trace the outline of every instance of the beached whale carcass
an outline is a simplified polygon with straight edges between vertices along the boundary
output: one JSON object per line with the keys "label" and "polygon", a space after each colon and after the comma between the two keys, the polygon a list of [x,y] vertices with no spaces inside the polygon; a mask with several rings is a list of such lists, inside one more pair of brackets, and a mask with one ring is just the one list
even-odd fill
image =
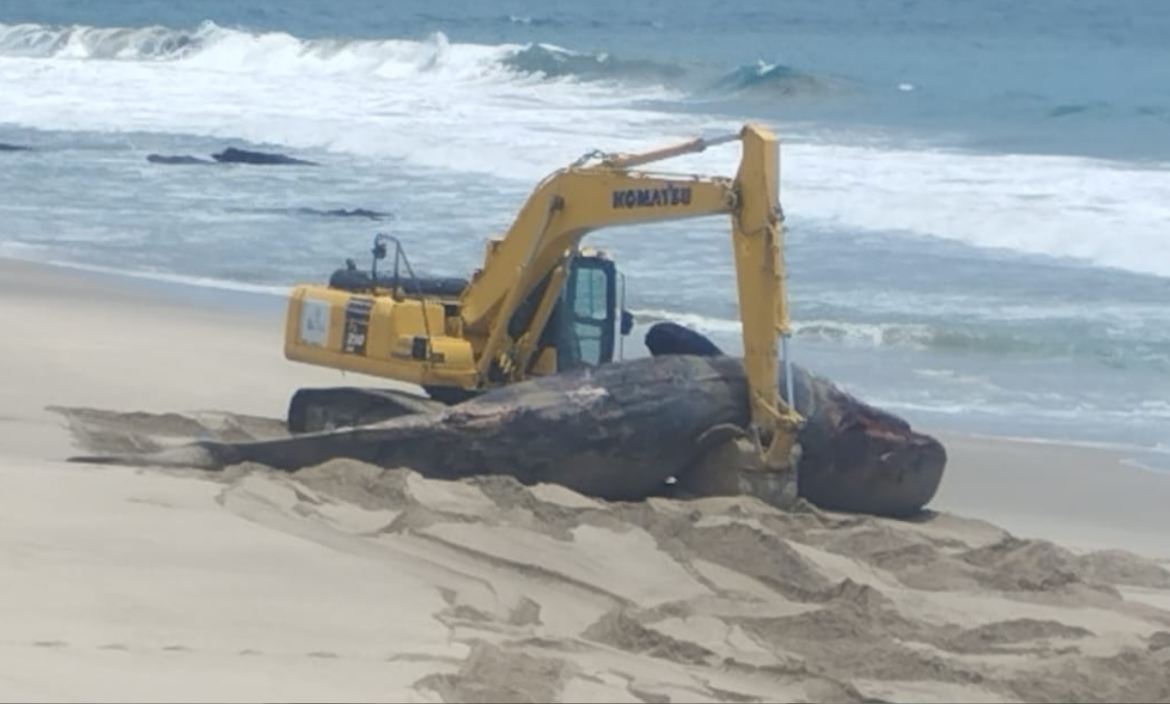
{"label": "beached whale carcass", "polygon": [[254,461],[279,470],[293,471],[337,458],[350,458],[390,468],[406,466],[432,478],[452,479],[480,474],[507,474],[527,483],[546,482],[562,484],[583,493],[609,499],[640,499],[659,490],[669,477],[682,473],[704,450],[702,436],[711,427],[721,425],[745,426],[749,420],[743,367],[735,359],[680,356],[671,358],[647,358],[563,373],[498,388],[468,401],[436,411],[410,414],[369,425],[302,434],[288,438],[242,443],[203,441],[155,453],[114,457],[76,457],[74,461],[213,469]]}
{"label": "beached whale carcass", "polygon": [[[667,353],[573,371],[498,388],[464,403],[439,409],[419,406],[398,417],[362,426],[309,433],[281,439],[237,443],[204,441],[155,453],[112,457],[76,457],[73,461],[218,469],[248,461],[291,472],[336,458],[351,458],[389,468],[408,467],[431,478],[452,479],[483,474],[506,474],[526,483],[557,483],[588,495],[611,500],[636,500],[661,493],[671,477],[687,490],[699,493],[754,494],[771,503],[783,504],[783,498],[758,489],[760,483],[739,481],[757,468],[742,466],[728,444],[743,443],[750,420],[747,384],[742,361],[736,357]],[[824,379],[795,366],[794,385],[797,408],[808,420],[801,435],[798,493],[824,509],[900,516],[916,512],[931,500],[939,484],[947,456],[938,441],[915,432],[901,419],[861,404]]]}

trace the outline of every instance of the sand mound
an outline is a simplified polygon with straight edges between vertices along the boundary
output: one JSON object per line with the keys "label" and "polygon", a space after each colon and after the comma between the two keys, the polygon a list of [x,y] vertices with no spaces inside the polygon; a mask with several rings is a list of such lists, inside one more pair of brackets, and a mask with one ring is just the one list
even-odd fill
{"label": "sand mound", "polygon": [[999,589],[1033,591],[1054,591],[1073,585],[1082,585],[1111,594],[1117,595],[1116,586],[1133,586],[1159,588],[1170,588],[1170,572],[1153,562],[1119,550],[1100,551],[1079,555],[1047,541],[1024,541],[1010,536],[996,544],[971,551],[962,556],[965,561],[982,569],[980,575],[988,585]]}
{"label": "sand mound", "polygon": [[575,669],[565,660],[534,656],[524,653],[507,652],[489,643],[478,641],[473,644],[470,655],[456,674],[431,675],[420,680],[416,686],[420,690],[432,690],[446,702],[550,702],[564,689],[567,673]]}
{"label": "sand mound", "polygon": [[585,639],[606,644],[627,652],[669,660],[676,663],[697,665],[710,664],[714,656],[713,652],[696,643],[678,640],[645,626],[623,609],[609,612],[581,634]]}
{"label": "sand mound", "polygon": [[457,482],[430,481],[407,469],[385,470],[351,461],[334,461],[289,475],[244,465],[222,475],[222,505],[249,519],[423,577],[442,593],[445,607],[433,615],[466,650],[455,668],[418,679],[415,691],[447,701],[607,700],[612,701],[897,701],[947,699],[974,701],[1163,701],[1170,697],[1170,614],[1127,603],[1114,585],[1165,586],[1165,570],[1133,555],[1115,552],[1079,556],[1044,541],[1027,541],[941,513],[912,523],[812,511],[784,513],[747,497],[608,504],[553,486],[526,487],[507,477],[483,477]]}
{"label": "sand mound", "polygon": [[407,487],[408,473],[404,471],[389,472],[367,464],[341,458],[320,466],[303,470],[296,475],[299,482],[314,490],[368,509],[400,509],[410,505],[410,500]]}
{"label": "sand mound", "polygon": [[1170,589],[1170,572],[1156,564],[1127,552],[1119,550],[1101,550],[1077,558],[1077,564],[1080,570],[1087,578],[1096,582],[1161,589]]}
{"label": "sand mound", "polygon": [[238,442],[287,437],[288,433],[283,422],[269,418],[211,411],[190,414],[166,413],[124,412],[82,407],[49,406],[47,410],[63,415],[79,445],[95,453],[108,454],[122,454],[156,452],[167,447],[185,444],[194,439],[202,439]]}
{"label": "sand mound", "polygon": [[[432,593],[411,603],[439,605],[428,617],[447,630],[450,653],[437,660],[432,650],[401,643],[395,660],[437,663],[412,686],[418,697],[451,701],[932,701],[1170,701],[1170,613],[1123,599],[1124,588],[1170,591],[1170,573],[1157,564],[1118,550],[1080,555],[1049,542],[1021,539],[983,522],[937,513],[902,522],[826,513],[808,505],[788,513],[742,497],[605,503],[554,485],[525,486],[510,477],[486,476],[451,482],[428,480],[406,468],[387,470],[349,460],[336,460],[289,475],[256,465],[237,466],[211,478],[223,484],[218,503],[244,519],[419,580]],[[80,442],[91,449],[114,452],[165,446],[198,437],[253,439],[282,435],[280,424],[256,418],[210,414],[172,415],[122,414],[84,409],[60,409]]]}

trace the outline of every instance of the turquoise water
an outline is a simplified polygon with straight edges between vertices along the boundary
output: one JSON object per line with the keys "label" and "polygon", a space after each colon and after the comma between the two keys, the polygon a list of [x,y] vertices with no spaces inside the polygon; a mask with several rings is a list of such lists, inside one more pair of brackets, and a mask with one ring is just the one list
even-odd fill
{"label": "turquoise water", "polygon": [[[325,277],[348,256],[364,261],[375,231],[393,232],[405,241],[413,263],[435,274],[465,274],[478,263],[483,238],[503,231],[537,179],[591,150],[644,149],[762,119],[780,133],[796,357],[866,398],[931,426],[1167,449],[1170,437],[1170,4],[1155,2],[745,2],[732,6],[686,2],[518,2],[487,5],[447,2],[128,3],[0,0],[0,141],[36,146],[35,152],[0,152],[0,254],[76,263],[215,286],[279,291],[293,280]],[[599,232],[589,242],[613,250],[626,274],[629,302],[644,323],[666,317],[696,326],[733,350],[738,340],[731,254],[724,220],[706,220]],[[167,167],[146,162],[147,153],[207,155],[227,146],[274,149],[322,163],[320,168]],[[677,161],[679,169],[731,173],[738,153],[732,145]],[[319,216],[301,209],[365,208],[394,214],[383,222]]]}

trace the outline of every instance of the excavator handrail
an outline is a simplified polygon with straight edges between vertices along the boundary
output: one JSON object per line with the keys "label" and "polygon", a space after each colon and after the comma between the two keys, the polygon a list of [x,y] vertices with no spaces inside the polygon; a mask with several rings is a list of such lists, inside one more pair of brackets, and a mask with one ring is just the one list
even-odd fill
{"label": "excavator handrail", "polygon": [[[378,232],[375,237],[375,256],[372,268],[372,279],[376,282],[377,278],[376,273],[377,251],[379,244],[388,241],[394,243],[395,247],[394,284],[394,289],[398,289],[399,269],[399,258],[404,263],[411,280],[415,286],[417,296],[422,300],[428,300],[411,266],[403,244],[396,236]],[[422,321],[428,346],[432,337],[428,316],[424,314]],[[423,357],[429,360],[430,354]]]}

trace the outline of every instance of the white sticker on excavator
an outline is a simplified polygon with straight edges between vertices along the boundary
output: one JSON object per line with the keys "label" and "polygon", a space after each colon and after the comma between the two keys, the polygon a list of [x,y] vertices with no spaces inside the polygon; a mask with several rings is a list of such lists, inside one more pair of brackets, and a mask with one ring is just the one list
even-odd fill
{"label": "white sticker on excavator", "polygon": [[303,343],[321,346],[325,346],[328,336],[330,317],[330,306],[328,302],[310,299],[304,299],[301,306],[300,319],[300,338]]}

